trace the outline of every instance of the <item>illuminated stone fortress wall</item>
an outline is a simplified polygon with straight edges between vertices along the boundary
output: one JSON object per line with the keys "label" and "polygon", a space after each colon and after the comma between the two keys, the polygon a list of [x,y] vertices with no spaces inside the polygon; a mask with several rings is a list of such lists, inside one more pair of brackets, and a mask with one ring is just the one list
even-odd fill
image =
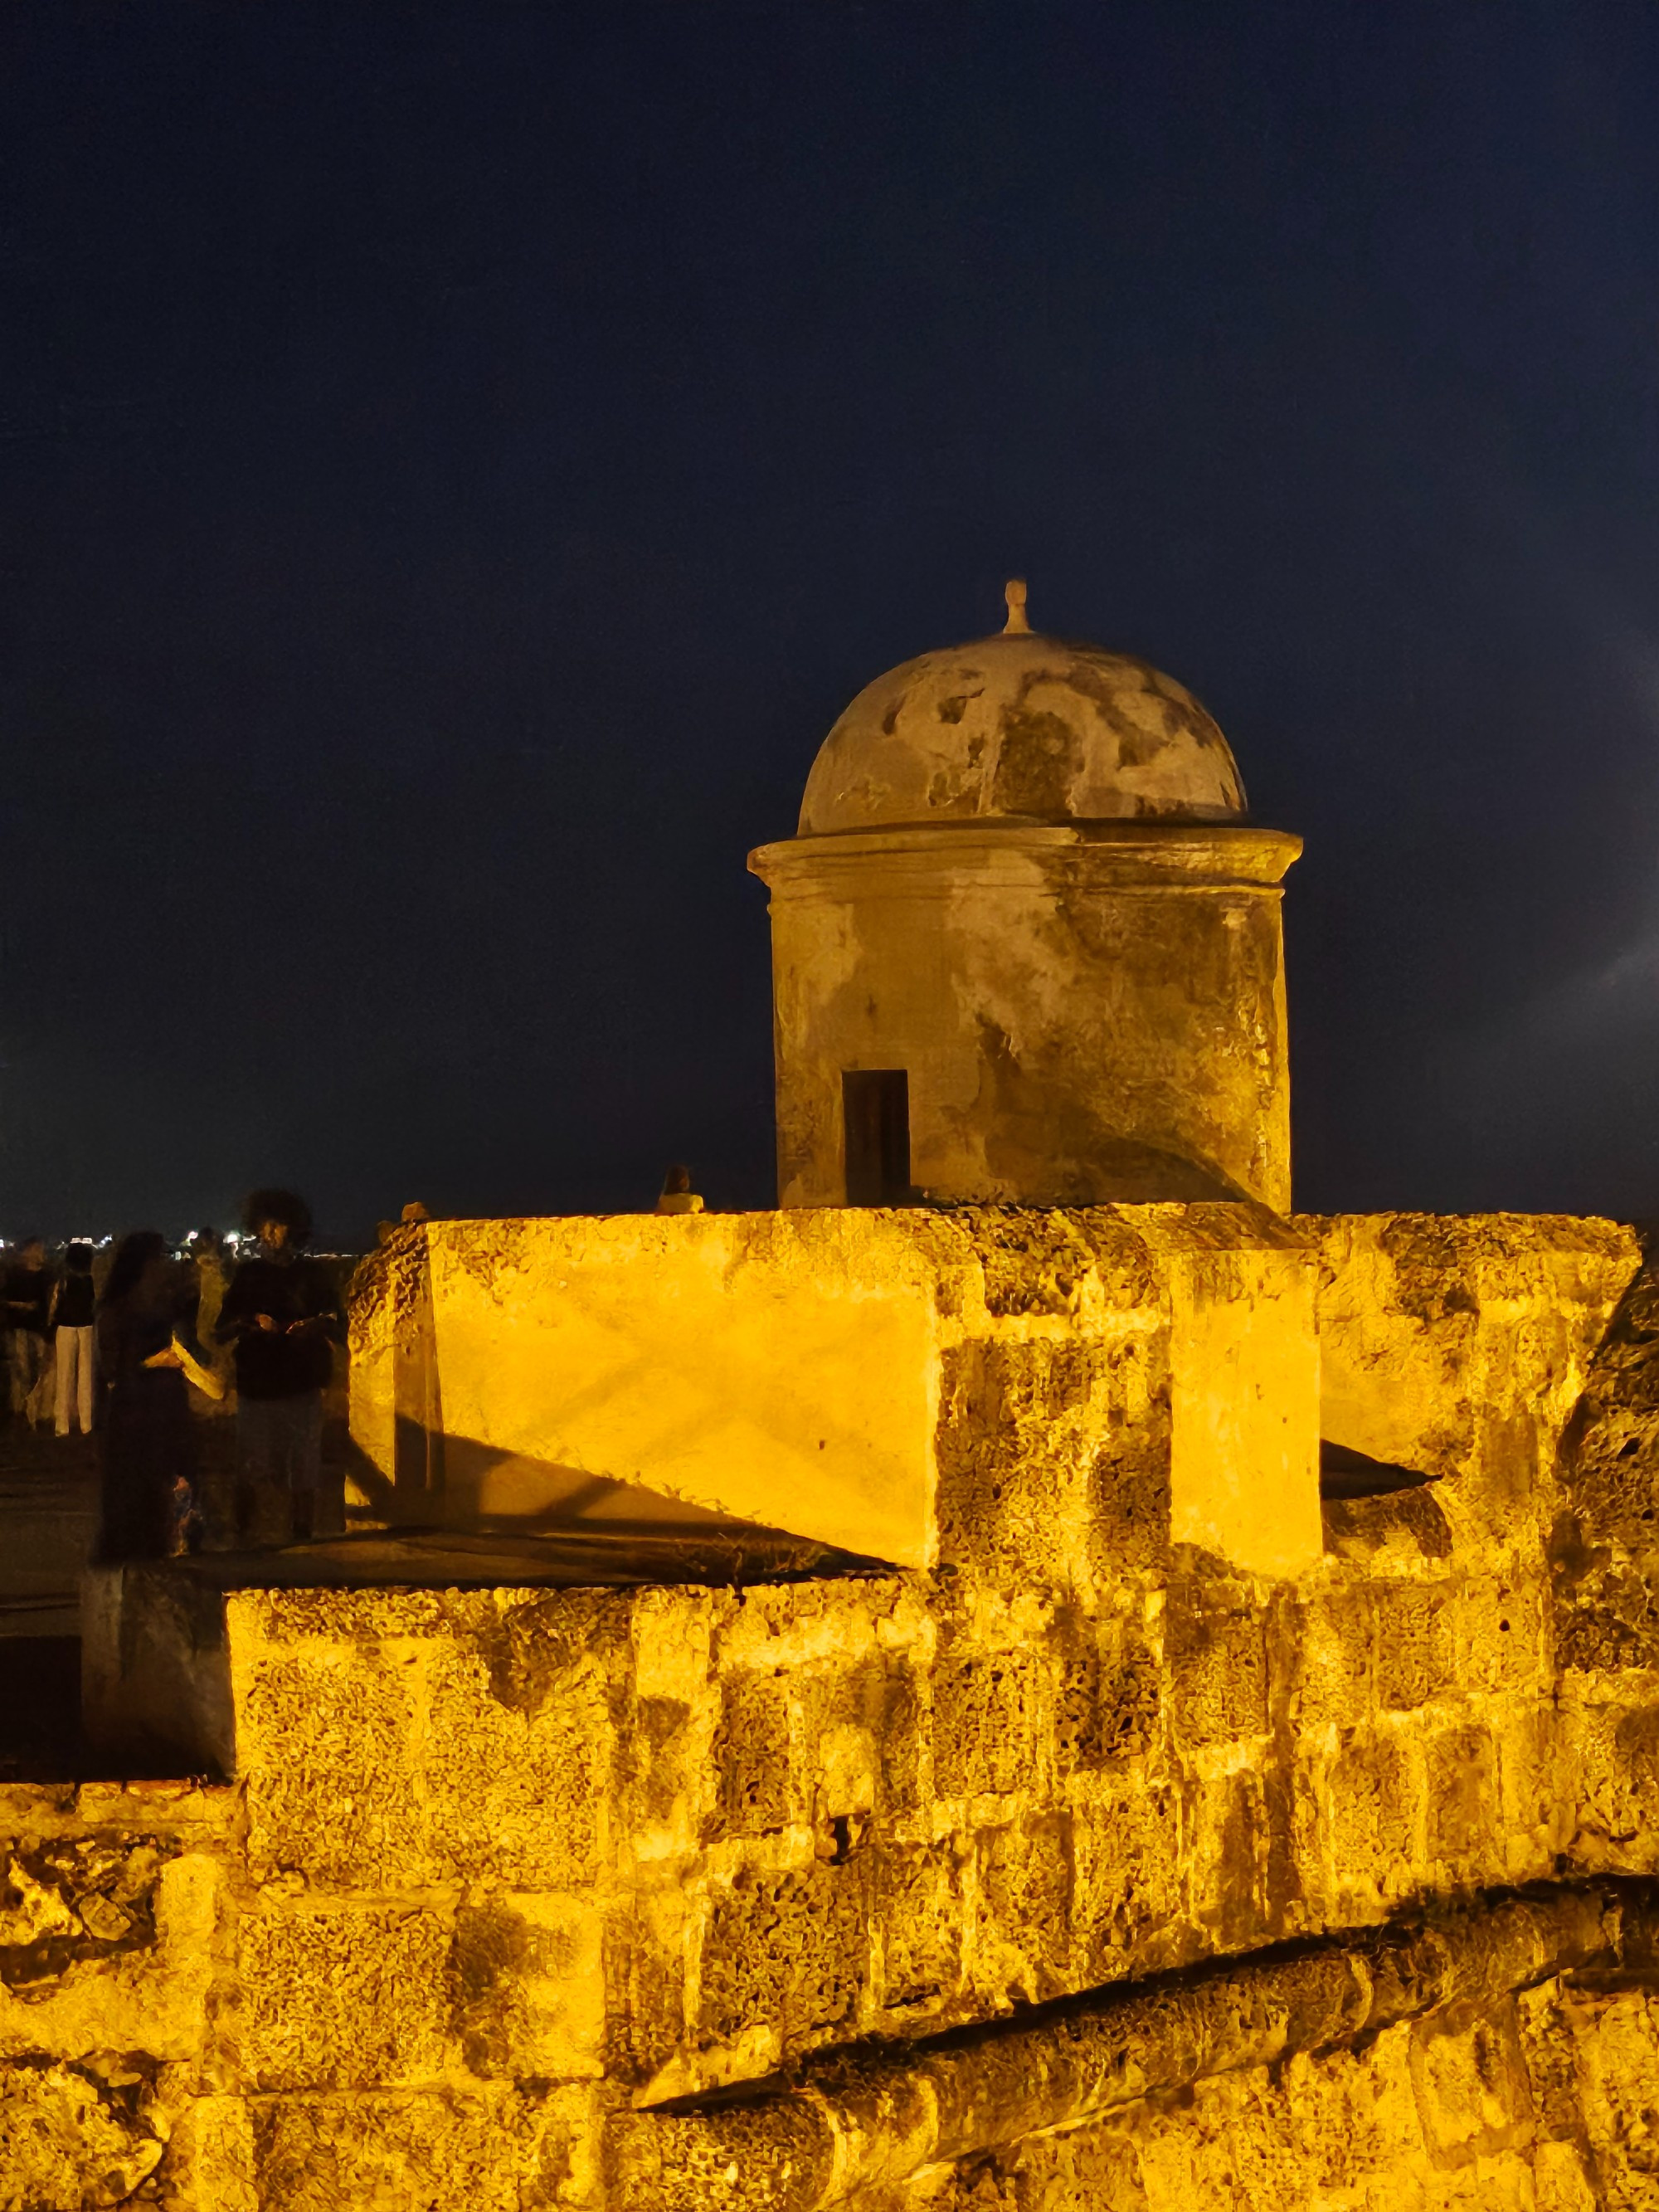
{"label": "illuminated stone fortress wall", "polygon": [[[158,2202],[183,2212],[1188,2212],[1188,2208],[1577,2208],[1653,2202],[1659,1957],[1659,1615],[1651,1599],[1659,1424],[1659,1288],[1628,1228],[1593,1218],[1295,1215],[1281,1204],[1282,988],[1266,986],[1260,879],[1192,887],[1237,953],[1244,1011],[1212,1030],[1231,1060],[1175,1114],[1151,1078],[1156,1025],[1201,1028],[1222,969],[1200,961],[1125,986],[1123,1023],[1145,1022],[1108,1080],[1079,1056],[1063,1205],[1023,1187],[1021,1085],[975,1087],[987,981],[963,981],[950,1033],[934,1000],[860,986],[871,1048],[838,1070],[907,1083],[827,1083],[852,1001],[817,1019],[817,963],[780,1019],[781,1148],[802,1201],[768,1214],[433,1224],[405,1230],[360,1272],[352,1312],[353,1421],[392,1522],[370,1578],[338,1545],[294,1559],[106,1571],[86,1591],[88,1719],[112,1749],[144,1742],[159,1781],[0,1789],[0,2206]],[[902,1176],[908,1204],[841,1204],[861,1176]],[[1043,1047],[1003,1021],[990,1058]],[[1224,808],[1237,775],[1199,747]]]}

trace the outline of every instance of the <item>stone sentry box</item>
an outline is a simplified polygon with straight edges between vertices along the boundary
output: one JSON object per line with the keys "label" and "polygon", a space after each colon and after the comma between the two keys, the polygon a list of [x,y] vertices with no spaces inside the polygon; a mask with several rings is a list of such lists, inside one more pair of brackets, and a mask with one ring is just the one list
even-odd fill
{"label": "stone sentry box", "polygon": [[1289,1086],[1280,881],[1301,841],[1273,829],[1124,824],[964,824],[798,838],[761,848],[750,862],[771,889],[780,1202],[787,1208],[856,1202],[851,1128],[843,1129],[843,1085],[848,1072],[900,1070],[907,1076],[910,1181],[931,1199],[1073,1205],[1109,1200],[1254,1197],[1282,1209],[1290,1203]]}
{"label": "stone sentry box", "polygon": [[749,863],[771,891],[779,1200],[785,1207],[933,1201],[1061,1205],[1250,1199],[1285,1212],[1291,1204],[1288,1061],[1279,885],[1302,842],[1248,819],[1243,785],[1221,729],[1186,688],[1139,658],[1030,629],[1024,583],[1010,582],[1005,631],[909,660],[865,686],[818,749],[793,837],[760,847]]}

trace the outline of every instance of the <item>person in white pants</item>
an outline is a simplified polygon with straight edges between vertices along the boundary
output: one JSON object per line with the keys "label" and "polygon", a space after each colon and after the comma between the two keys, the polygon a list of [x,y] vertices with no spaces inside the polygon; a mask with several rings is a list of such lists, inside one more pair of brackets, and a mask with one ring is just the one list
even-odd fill
{"label": "person in white pants", "polygon": [[78,1242],[69,1246],[64,1255],[64,1273],[55,1293],[52,1309],[56,1362],[55,1429],[59,1438],[70,1435],[71,1407],[78,1413],[80,1432],[90,1435],[94,1425],[95,1293],[92,1272],[92,1246]]}

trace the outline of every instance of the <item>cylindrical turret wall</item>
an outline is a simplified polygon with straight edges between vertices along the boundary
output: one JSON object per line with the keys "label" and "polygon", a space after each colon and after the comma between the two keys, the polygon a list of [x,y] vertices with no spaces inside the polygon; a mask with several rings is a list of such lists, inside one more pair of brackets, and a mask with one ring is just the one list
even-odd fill
{"label": "cylindrical turret wall", "polygon": [[1288,1065],[1279,884],[1301,842],[1288,833],[1237,825],[1109,823],[1055,825],[963,823],[801,837],[761,848],[750,860],[772,892],[780,1204],[786,1206],[963,1200],[1065,1205],[1249,1197],[1283,1211],[1290,1203]]}

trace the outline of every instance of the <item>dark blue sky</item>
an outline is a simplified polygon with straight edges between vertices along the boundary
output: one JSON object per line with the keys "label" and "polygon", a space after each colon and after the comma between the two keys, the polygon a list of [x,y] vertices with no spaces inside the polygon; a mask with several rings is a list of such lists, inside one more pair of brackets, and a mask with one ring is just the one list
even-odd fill
{"label": "dark blue sky", "polygon": [[852,692],[891,662],[996,625],[1004,575],[1026,574],[1038,624],[1148,655],[1195,689],[1233,740],[1257,814],[1308,837],[1286,895],[1299,1200],[1307,1205],[1564,1207],[1659,1214],[1659,14],[1627,5],[937,5],[73,8],[0,15],[0,1232],[224,1218],[250,1182],[295,1179],[339,1235],[418,1194],[439,1211],[538,1211],[648,1203],[665,1158],[688,1157],[714,1202],[770,1201],[769,995],[764,897],[744,851],[789,830],[814,748]]}

